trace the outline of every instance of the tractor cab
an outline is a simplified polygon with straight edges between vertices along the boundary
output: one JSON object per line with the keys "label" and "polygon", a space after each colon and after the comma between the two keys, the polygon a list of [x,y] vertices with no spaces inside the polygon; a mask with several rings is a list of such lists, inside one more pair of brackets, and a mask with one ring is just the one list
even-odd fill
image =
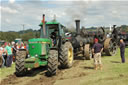
{"label": "tractor cab", "polygon": [[[59,40],[58,42],[59,38],[65,37],[64,32],[65,27],[63,25],[56,21],[52,21],[50,22],[46,22],[45,26],[46,28],[46,36],[52,40],[52,46],[54,47],[58,46],[59,42],[58,44]],[[42,23],[38,26],[42,27],[43,23]]]}

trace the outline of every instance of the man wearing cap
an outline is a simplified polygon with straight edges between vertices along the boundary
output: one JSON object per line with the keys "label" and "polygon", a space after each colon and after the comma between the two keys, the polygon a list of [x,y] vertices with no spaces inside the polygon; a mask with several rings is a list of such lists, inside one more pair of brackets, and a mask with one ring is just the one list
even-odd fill
{"label": "man wearing cap", "polygon": [[125,63],[125,54],[124,56],[125,52],[125,44],[123,40],[124,39],[120,39],[120,51],[122,63]]}
{"label": "man wearing cap", "polygon": [[98,44],[98,40],[99,39],[95,38],[95,44],[93,45],[92,52],[94,56],[94,60],[95,70],[99,69],[98,68],[98,64],[100,68],[101,71],[102,69],[102,65],[101,58],[101,54],[103,50],[103,46],[99,43]]}

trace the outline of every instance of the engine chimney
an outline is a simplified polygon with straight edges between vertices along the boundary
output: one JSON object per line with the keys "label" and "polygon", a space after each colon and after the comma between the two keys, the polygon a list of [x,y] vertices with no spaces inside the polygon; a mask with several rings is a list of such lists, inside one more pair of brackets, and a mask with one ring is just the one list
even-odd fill
{"label": "engine chimney", "polygon": [[79,34],[80,34],[80,20],[75,20],[76,24],[76,33]]}
{"label": "engine chimney", "polygon": [[42,38],[46,37],[46,33],[45,20],[45,14],[43,14],[42,18],[43,18],[41,22],[42,22],[41,31],[40,37]]}

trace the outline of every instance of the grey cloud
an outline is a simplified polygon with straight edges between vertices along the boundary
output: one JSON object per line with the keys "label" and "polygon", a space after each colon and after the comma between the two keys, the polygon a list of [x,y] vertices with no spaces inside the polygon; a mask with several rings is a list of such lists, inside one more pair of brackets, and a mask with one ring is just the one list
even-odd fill
{"label": "grey cloud", "polygon": [[39,26],[38,26],[41,21],[42,17],[42,14],[46,14],[46,17],[47,21],[53,19],[54,14],[56,14],[57,20],[65,25],[70,28],[71,27],[75,26],[74,19],[77,18],[81,19],[81,25],[84,26],[90,27],[91,26],[101,26],[106,25],[104,26],[109,26],[109,24],[115,24],[119,25],[123,24],[127,24],[128,20],[127,13],[128,15],[128,13],[126,10],[128,7],[127,0],[126,2],[122,1],[124,2],[119,1],[119,2],[106,1],[90,2],[88,3],[80,1],[72,2],[73,1],[67,2],[64,1],[62,2],[57,1],[51,2],[46,1],[46,2],[38,0],[39,1],[30,1],[26,0],[28,1],[21,1],[23,2],[18,1],[13,4],[8,4],[10,3],[4,2],[2,3],[1,7],[7,7],[13,10],[15,10],[18,12],[14,14],[6,12],[5,10],[0,12],[2,13],[1,22],[1,27],[3,31],[12,30],[17,31],[21,29],[22,29],[21,23],[22,24],[26,24],[25,29],[31,28],[34,29],[39,29]]}

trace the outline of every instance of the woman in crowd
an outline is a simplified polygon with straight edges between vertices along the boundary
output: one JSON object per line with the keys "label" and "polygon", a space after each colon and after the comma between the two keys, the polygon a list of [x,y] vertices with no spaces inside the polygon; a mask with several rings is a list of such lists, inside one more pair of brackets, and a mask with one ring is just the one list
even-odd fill
{"label": "woman in crowd", "polygon": [[5,47],[7,55],[7,67],[11,67],[12,61],[13,60],[12,49],[10,45],[10,43],[6,43],[5,46],[7,47]]}

